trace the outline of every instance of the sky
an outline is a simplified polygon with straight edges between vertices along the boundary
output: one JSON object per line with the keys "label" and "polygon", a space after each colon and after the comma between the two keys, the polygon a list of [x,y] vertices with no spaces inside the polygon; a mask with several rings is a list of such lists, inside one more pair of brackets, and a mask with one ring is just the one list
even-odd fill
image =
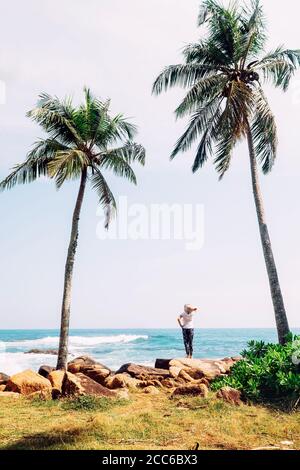
{"label": "sky", "polygon": [[[246,145],[240,143],[234,153],[230,170],[220,183],[211,161],[195,175],[191,171],[194,148],[170,162],[169,157],[174,144],[186,125],[186,120],[176,121],[173,112],[184,92],[177,89],[157,97],[151,96],[151,87],[155,78],[165,65],[180,63],[182,47],[200,37],[196,24],[199,0],[88,0],[43,0],[22,1],[12,0],[1,5],[3,13],[0,34],[0,92],[5,87],[5,102],[0,105],[0,179],[4,178],[16,163],[22,162],[33,143],[42,135],[40,129],[24,115],[34,107],[39,93],[46,92],[61,97],[72,95],[76,103],[81,101],[83,87],[88,85],[96,96],[111,99],[112,111],[130,117],[140,130],[136,140],[145,146],[147,153],[145,168],[136,168],[138,185],[134,186],[111,175],[108,179],[116,197],[127,197],[127,204],[134,210],[144,208],[144,218],[150,214],[151,205],[184,204],[204,211],[201,226],[201,249],[189,251],[184,240],[101,239],[96,194],[89,188],[84,203],[80,226],[80,235],[74,275],[71,321],[71,328],[173,328],[185,302],[200,307],[195,326],[205,328],[274,327],[274,316],[260,241],[250,181],[249,162]],[[72,216],[78,184],[75,180],[57,192],[53,182],[44,179],[29,185],[16,187],[11,191],[0,194],[0,328],[57,328],[59,324],[65,260]],[[272,172],[267,176],[261,175],[261,184],[273,247],[290,324],[299,328],[300,279],[299,152],[300,76],[298,72],[286,94],[267,86],[266,91],[277,120],[279,140],[278,159]],[[268,51],[282,44],[290,48],[300,48],[299,25],[300,4],[295,0],[286,0],[283,9],[281,2],[263,0],[268,23]]]}

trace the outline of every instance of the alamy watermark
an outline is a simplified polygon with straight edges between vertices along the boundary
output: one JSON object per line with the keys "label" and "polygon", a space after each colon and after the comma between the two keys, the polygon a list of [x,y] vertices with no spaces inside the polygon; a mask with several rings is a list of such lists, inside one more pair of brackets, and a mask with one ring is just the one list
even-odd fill
{"label": "alamy watermark", "polygon": [[139,203],[129,204],[128,200],[126,196],[120,196],[118,202],[118,207],[117,216],[112,222],[108,230],[104,230],[104,215],[101,206],[97,210],[97,214],[100,218],[96,231],[98,239],[104,240],[172,240],[183,241],[186,250],[200,250],[204,243],[204,208],[203,204],[168,204],[164,203],[158,204],[153,203],[148,205]]}

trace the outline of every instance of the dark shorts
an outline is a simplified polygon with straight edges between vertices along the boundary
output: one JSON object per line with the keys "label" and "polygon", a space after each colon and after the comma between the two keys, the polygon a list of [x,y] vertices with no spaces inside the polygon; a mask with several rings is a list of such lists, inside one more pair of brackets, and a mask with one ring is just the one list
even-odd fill
{"label": "dark shorts", "polygon": [[193,353],[193,347],[194,329],[192,328],[182,328],[183,338],[185,348],[187,356],[188,355],[192,355]]}

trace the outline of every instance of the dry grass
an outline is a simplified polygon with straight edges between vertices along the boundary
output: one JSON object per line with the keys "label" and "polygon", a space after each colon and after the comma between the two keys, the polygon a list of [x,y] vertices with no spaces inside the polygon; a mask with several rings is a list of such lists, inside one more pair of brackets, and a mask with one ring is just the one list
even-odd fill
{"label": "dry grass", "polygon": [[[300,413],[288,414],[263,407],[243,405],[239,407],[229,405],[212,397],[205,399],[190,398],[171,400],[166,394],[154,395],[147,395],[143,393],[133,393],[129,402],[106,403],[94,410],[73,410],[64,402],[47,402],[31,401],[24,399],[1,398],[0,407],[0,449],[173,449],[192,449],[198,441],[201,449],[251,449],[259,447],[276,447],[294,449],[300,449]],[[293,441],[290,445],[282,444],[283,441]]]}

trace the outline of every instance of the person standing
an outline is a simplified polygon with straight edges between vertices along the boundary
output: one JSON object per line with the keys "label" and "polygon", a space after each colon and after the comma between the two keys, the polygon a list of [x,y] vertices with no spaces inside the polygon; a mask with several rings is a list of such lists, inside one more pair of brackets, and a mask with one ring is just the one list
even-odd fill
{"label": "person standing", "polygon": [[183,313],[177,318],[179,324],[182,329],[183,337],[184,344],[187,358],[192,358],[193,354],[193,350],[194,328],[194,321],[193,314],[197,311],[197,307],[195,307],[189,304],[185,304]]}

